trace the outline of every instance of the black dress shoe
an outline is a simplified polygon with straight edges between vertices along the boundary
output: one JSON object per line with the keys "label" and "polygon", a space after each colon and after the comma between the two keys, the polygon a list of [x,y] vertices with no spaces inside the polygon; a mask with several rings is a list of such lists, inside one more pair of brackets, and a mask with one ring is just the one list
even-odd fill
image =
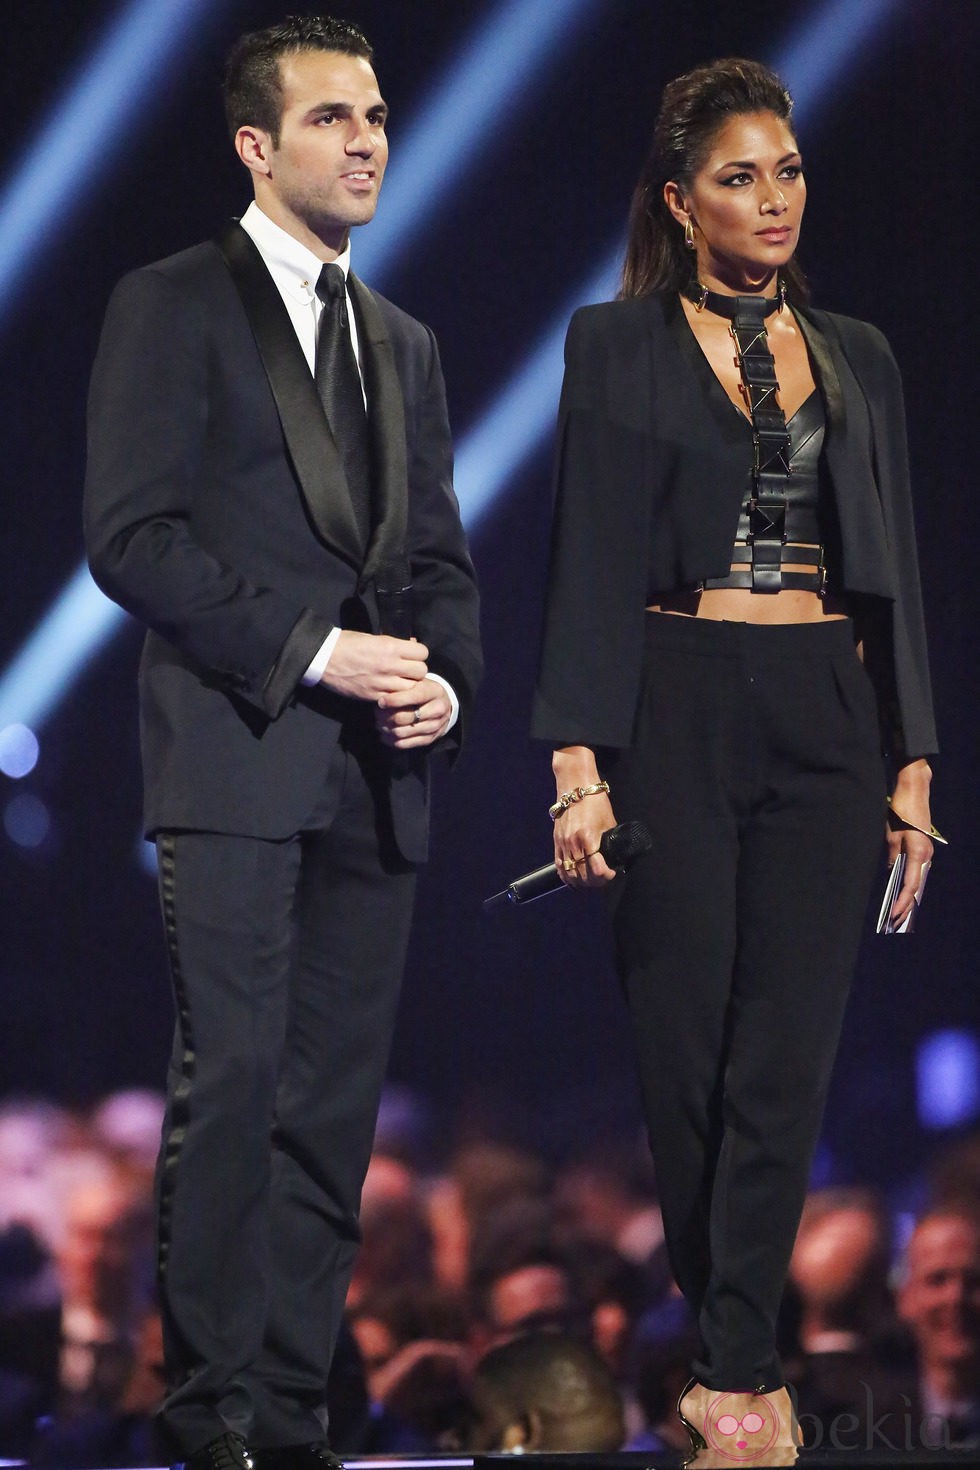
{"label": "black dress shoe", "polygon": [[253,1450],[251,1456],[255,1470],[343,1470],[343,1463],[324,1441],[298,1445],[270,1447]]}
{"label": "black dress shoe", "polygon": [[254,1463],[245,1441],[239,1434],[229,1431],[220,1436],[175,1465],[173,1470],[254,1470]]}

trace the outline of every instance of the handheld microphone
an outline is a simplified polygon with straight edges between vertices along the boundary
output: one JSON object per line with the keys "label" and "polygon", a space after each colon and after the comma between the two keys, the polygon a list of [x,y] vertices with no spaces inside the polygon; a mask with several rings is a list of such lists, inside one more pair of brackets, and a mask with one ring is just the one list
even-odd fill
{"label": "handheld microphone", "polygon": [[375,577],[375,591],[379,621],[379,631],[384,634],[404,639],[411,639],[413,635],[413,612],[411,570],[407,558],[402,557],[383,564]]}
{"label": "handheld microphone", "polygon": [[[551,863],[519,877],[505,889],[483,901],[482,907],[485,912],[492,912],[508,904],[521,904],[529,902],[566,888],[555,864]],[[623,822],[603,832],[598,851],[609,866],[618,870],[626,869],[634,859],[651,848],[652,838],[642,822]]]}
{"label": "handheld microphone", "polygon": [[[405,556],[394,558],[380,566],[375,578],[375,594],[378,613],[379,633],[407,640],[413,638],[413,590],[409,560]],[[388,758],[392,772],[400,776],[414,768],[413,752],[388,749]]]}

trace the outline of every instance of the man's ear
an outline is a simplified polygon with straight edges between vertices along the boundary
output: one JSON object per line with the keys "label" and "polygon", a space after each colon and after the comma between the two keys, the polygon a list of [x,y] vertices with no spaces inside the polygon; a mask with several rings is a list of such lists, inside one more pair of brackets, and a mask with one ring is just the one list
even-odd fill
{"label": "man's ear", "polygon": [[246,125],[239,128],[235,136],[234,145],[239,158],[251,172],[267,176],[271,173],[271,160],[273,149],[270,135],[261,129]]}
{"label": "man's ear", "polygon": [[517,1454],[541,1450],[544,1436],[542,1415],[536,1410],[529,1409],[508,1424],[501,1438],[501,1449],[507,1452]]}
{"label": "man's ear", "polygon": [[533,1413],[529,1412],[519,1415],[508,1422],[500,1437],[500,1449],[505,1452],[515,1454],[521,1454],[533,1447],[531,1443]]}

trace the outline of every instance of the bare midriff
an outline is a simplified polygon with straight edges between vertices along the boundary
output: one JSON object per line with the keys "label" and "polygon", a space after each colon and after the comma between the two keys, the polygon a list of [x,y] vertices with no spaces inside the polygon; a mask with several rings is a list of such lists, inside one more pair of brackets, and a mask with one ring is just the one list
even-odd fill
{"label": "bare midriff", "polygon": [[[761,624],[785,624],[819,622],[830,619],[841,619],[848,615],[841,598],[798,589],[785,589],[776,593],[753,593],[750,589],[732,588],[694,589],[659,594],[646,608],[650,612],[695,617],[712,620]],[[812,571],[812,566],[797,566],[787,562],[783,570]],[[746,564],[734,561],[733,570]]]}

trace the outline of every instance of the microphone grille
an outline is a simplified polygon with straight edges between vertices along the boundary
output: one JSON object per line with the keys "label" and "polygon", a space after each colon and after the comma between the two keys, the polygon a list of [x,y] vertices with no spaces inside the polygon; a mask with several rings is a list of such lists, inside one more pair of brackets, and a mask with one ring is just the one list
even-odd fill
{"label": "microphone grille", "polygon": [[603,856],[610,866],[618,868],[625,866],[636,857],[650,849],[652,845],[652,839],[645,825],[637,820],[620,824],[603,835],[600,846]]}

